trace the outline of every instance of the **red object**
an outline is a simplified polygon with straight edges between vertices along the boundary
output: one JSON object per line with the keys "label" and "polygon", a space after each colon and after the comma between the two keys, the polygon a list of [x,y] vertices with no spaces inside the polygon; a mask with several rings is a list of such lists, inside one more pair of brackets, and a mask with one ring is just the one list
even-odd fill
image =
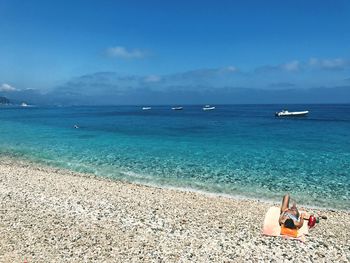
{"label": "red object", "polygon": [[309,217],[308,224],[309,228],[311,228],[315,226],[316,222],[316,217],[312,215]]}

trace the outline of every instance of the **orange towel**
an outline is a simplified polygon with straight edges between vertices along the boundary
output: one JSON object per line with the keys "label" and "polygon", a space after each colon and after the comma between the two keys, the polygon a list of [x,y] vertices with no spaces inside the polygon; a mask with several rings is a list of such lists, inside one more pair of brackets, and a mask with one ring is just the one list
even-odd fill
{"label": "orange towel", "polygon": [[282,225],[281,228],[281,230],[280,234],[283,235],[284,235],[295,238],[298,237],[298,230],[296,229],[292,229],[285,227]]}
{"label": "orange towel", "polygon": [[[278,207],[270,207],[266,214],[263,225],[263,229],[262,233],[265,235],[272,236],[281,236],[281,226],[279,224],[280,208]],[[307,224],[304,223],[302,227],[298,230],[296,236],[294,233],[293,237],[302,241],[305,241],[305,235],[308,234],[308,229]],[[285,233],[282,236],[286,236]]]}

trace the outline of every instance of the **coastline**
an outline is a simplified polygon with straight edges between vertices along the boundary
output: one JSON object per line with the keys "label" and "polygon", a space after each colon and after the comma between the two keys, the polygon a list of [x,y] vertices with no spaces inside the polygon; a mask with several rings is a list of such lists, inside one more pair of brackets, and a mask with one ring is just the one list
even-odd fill
{"label": "coastline", "polygon": [[[52,169],[55,171],[60,171],[63,173],[65,172],[70,174],[72,173],[76,176],[91,178],[98,180],[108,181],[115,182],[123,182],[123,183],[136,185],[154,188],[184,192],[190,192],[208,196],[209,197],[221,197],[236,200],[250,201],[268,204],[271,206],[279,206],[281,200],[274,200],[267,197],[263,197],[259,198],[246,196],[243,194],[237,194],[214,192],[209,191],[195,188],[191,187],[187,187],[175,186],[167,184],[159,184],[150,182],[146,182],[135,180],[122,179],[120,178],[106,177],[89,172],[80,172],[73,169],[66,168],[60,167],[55,164],[43,162],[39,160],[31,160],[26,157],[17,155],[12,153],[0,153],[0,160],[11,160],[15,162],[25,163],[34,167],[40,167],[44,169]],[[346,212],[350,213],[350,205],[348,209],[339,208],[328,206],[321,206],[305,204],[302,204],[302,207],[311,210],[320,211],[333,211]],[[301,204],[301,201],[296,203]]]}
{"label": "coastline", "polygon": [[306,243],[262,236],[261,229],[265,213],[273,202],[269,202],[216,194],[204,193],[190,189],[163,188],[108,179],[37,164],[9,157],[0,156],[0,193],[1,201],[0,236],[0,262],[21,262],[25,259],[29,262],[79,262],[83,261],[114,262],[132,261],[199,262],[233,262],[251,260],[259,261],[296,259],[296,261],[306,262],[315,260],[346,262],[350,259],[349,245],[350,241],[346,234],[350,232],[349,211],[321,208],[311,208],[313,212],[327,215],[328,220],[322,220],[309,234]]}

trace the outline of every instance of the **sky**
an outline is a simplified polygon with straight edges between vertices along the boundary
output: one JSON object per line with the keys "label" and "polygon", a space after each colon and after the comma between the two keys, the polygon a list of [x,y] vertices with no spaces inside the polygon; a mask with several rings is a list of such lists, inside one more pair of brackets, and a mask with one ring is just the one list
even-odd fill
{"label": "sky", "polygon": [[8,93],[30,89],[46,92],[78,92],[95,95],[93,87],[111,85],[100,92],[118,94],[139,89],[151,89],[158,92],[186,90],[193,91],[235,88],[270,89],[342,88],[350,86],[350,1],[312,1],[203,1],[72,1],[40,1],[0,0],[0,91]]}

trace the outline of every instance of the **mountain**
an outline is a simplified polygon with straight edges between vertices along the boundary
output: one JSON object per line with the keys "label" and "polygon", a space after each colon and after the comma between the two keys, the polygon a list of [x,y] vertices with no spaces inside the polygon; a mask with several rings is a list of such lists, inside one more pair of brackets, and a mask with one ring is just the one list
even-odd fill
{"label": "mountain", "polygon": [[134,105],[189,104],[255,104],[306,103],[350,103],[350,86],[344,86],[328,88],[324,87],[305,89],[298,88],[288,89],[258,89],[233,87],[217,88],[213,89],[205,86],[189,87],[185,91],[182,87],[178,89],[175,87],[165,90],[154,90],[148,87],[132,88],[128,90],[122,90],[115,86],[106,91],[106,87],[101,88],[99,92],[89,92],[89,89],[84,89],[74,92],[64,92],[57,90],[47,94],[46,100],[64,105]]}
{"label": "mountain", "polygon": [[5,97],[0,97],[0,105],[5,104],[10,104],[10,100]]}
{"label": "mountain", "polygon": [[68,89],[64,90],[57,89],[44,94],[37,91],[18,92],[1,97],[0,103],[5,104],[11,102],[17,104],[26,100],[29,104],[42,105],[147,105],[183,104],[262,104],[325,103],[350,103],[350,86],[344,86],[329,88],[323,87],[319,88],[303,89],[298,88],[288,89],[261,89],[230,87],[212,89],[209,87],[202,86],[190,87],[185,91],[182,87],[177,90],[175,86],[167,90],[154,90],[148,87],[130,88],[129,90],[119,89],[115,86],[107,88],[96,85],[96,89],[92,90],[82,88],[73,92],[69,92]]}
{"label": "mountain", "polygon": [[[232,83],[238,82],[239,78],[246,77],[241,73],[226,69],[214,70],[198,71],[181,74],[164,76],[123,76],[113,72],[101,72],[85,75],[75,78],[45,94],[44,101],[50,104],[75,105],[106,105],[179,104],[235,104],[298,103],[350,103],[350,86],[321,87],[313,88],[306,88],[289,83],[283,82],[276,82],[272,85],[252,86],[233,86]],[[230,80],[230,84],[220,81],[223,75],[225,79],[236,77]]]}
{"label": "mountain", "polygon": [[[100,72],[84,75],[73,79],[45,93],[34,89],[0,92],[0,96],[4,96],[16,104],[25,101],[29,104],[42,105],[147,105],[182,104],[263,104],[310,103],[350,103],[350,85],[331,86],[308,88],[288,82],[278,82],[274,80],[273,84],[259,83],[252,86],[243,81],[238,85],[240,79],[249,78],[245,75],[232,69],[197,71],[180,74],[164,76],[123,76],[113,72]],[[229,83],[220,81],[224,75],[225,80],[230,79]]]}
{"label": "mountain", "polygon": [[46,96],[38,90],[32,89],[25,89],[25,90],[5,91],[0,92],[0,96],[7,97],[9,101],[10,100],[12,104],[19,104],[24,101],[28,102],[28,104],[32,104],[45,105],[50,104],[46,102]]}

